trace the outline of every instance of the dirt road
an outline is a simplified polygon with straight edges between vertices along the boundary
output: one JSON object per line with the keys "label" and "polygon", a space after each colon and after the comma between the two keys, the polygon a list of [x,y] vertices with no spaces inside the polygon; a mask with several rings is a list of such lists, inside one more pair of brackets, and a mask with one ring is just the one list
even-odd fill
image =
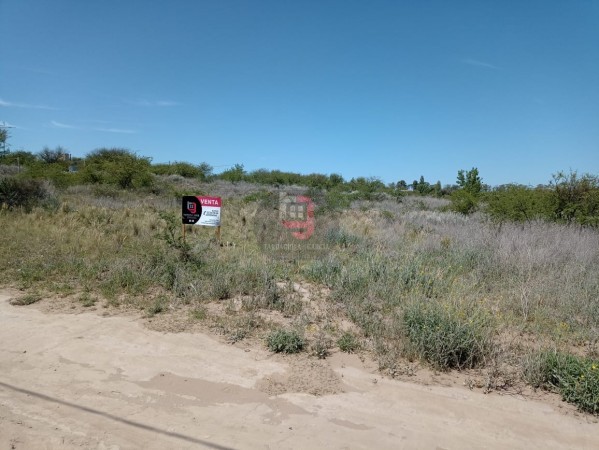
{"label": "dirt road", "polygon": [[150,330],[133,316],[103,317],[95,313],[73,314],[47,314],[34,307],[17,307],[9,304],[10,291],[0,291],[0,449],[54,449],[77,448],[104,449],[143,449],[233,448],[237,449],[334,448],[419,448],[442,449],[484,448],[599,448],[599,425],[586,417],[566,416],[549,404],[511,396],[485,395],[459,387],[424,386],[380,378],[376,372],[365,370],[354,356],[337,355],[330,361],[332,378],[322,382],[338,384],[338,393],[318,396],[295,392],[273,395],[274,380],[299,379],[303,376],[289,359],[273,357],[266,350],[237,348],[201,334],[165,334]]}

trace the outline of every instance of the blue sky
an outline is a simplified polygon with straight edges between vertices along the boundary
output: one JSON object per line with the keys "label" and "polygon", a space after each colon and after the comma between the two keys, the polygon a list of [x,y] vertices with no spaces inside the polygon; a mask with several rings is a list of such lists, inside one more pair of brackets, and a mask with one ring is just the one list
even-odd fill
{"label": "blue sky", "polygon": [[287,1],[156,1],[0,0],[0,120],[12,125],[11,148],[38,152],[45,146],[62,146],[78,157],[100,147],[124,147],[159,161],[209,162],[219,171],[231,164],[242,163],[249,170],[264,168],[302,172],[341,173],[344,177],[375,176],[386,182],[423,177],[432,182],[454,183],[457,171],[477,166],[484,181],[493,185],[510,182],[530,184],[546,183],[555,171],[572,169],[599,174],[599,1],[355,1],[351,0]]}

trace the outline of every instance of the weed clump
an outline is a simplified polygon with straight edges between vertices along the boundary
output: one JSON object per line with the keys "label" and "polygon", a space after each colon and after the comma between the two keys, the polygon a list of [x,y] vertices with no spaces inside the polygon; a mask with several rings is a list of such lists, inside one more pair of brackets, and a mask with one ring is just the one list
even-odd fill
{"label": "weed clump", "polygon": [[289,330],[279,329],[270,334],[267,339],[267,345],[270,350],[276,353],[285,353],[289,354],[301,352],[305,346],[305,340],[296,330]]}
{"label": "weed clump", "polygon": [[94,306],[97,300],[97,298],[96,297],[92,297],[89,293],[85,292],[79,297],[79,301],[80,301],[83,307],[89,307]]}
{"label": "weed clump", "polygon": [[534,387],[559,392],[564,400],[575,405],[582,411],[597,415],[599,415],[599,360],[588,358],[551,350],[545,350],[529,356],[523,366],[523,378]]}
{"label": "weed clump", "polygon": [[21,306],[30,305],[39,301],[42,299],[42,296],[36,293],[31,293],[11,300],[10,303],[13,305],[17,306]]}
{"label": "weed clump", "polygon": [[344,332],[338,340],[337,339],[337,344],[340,350],[346,353],[353,353],[359,349],[360,344],[357,338],[353,333],[349,332]]}
{"label": "weed clump", "polygon": [[330,353],[330,349],[332,345],[331,341],[324,332],[320,332],[316,337],[314,341],[311,346],[312,353],[320,359],[325,359]]}
{"label": "weed clump", "polygon": [[482,312],[472,308],[468,311],[460,309],[453,305],[443,304],[433,301],[415,302],[408,305],[404,311],[403,318],[403,329],[407,339],[406,350],[409,356],[421,358],[439,370],[472,368],[482,364],[491,351],[491,325],[488,316]]}
{"label": "weed clump", "polygon": [[146,312],[148,317],[152,317],[160,313],[165,311],[168,305],[168,299],[163,296],[159,296],[161,297],[156,298],[147,309]]}

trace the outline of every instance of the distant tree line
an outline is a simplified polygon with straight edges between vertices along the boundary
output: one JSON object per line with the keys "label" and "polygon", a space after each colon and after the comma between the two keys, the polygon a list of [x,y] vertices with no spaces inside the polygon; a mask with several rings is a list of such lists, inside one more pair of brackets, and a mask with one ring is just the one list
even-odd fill
{"label": "distant tree line", "polygon": [[[547,185],[532,187],[514,184],[503,185],[493,188],[484,184],[477,168],[458,171],[455,184],[442,186],[440,182],[430,183],[423,176],[409,184],[404,180],[387,184],[375,177],[358,177],[345,180],[341,174],[308,174],[262,169],[247,172],[242,164],[236,164],[218,174],[214,173],[212,166],[204,162],[197,165],[185,162],[179,162],[152,164],[151,159],[125,149],[115,148],[103,148],[92,151],[83,158],[74,158],[62,147],[50,148],[46,147],[36,154],[25,151],[6,152],[0,155],[0,176],[26,180],[48,180],[58,189],[79,184],[109,185],[119,189],[152,189],[170,176],[177,176],[207,182],[223,180],[235,183],[244,182],[260,185],[305,187],[313,195],[324,195],[331,208],[344,208],[353,200],[370,200],[375,201],[390,198],[400,201],[404,195],[423,195],[443,197],[451,199],[451,209],[464,215],[481,210],[497,221],[524,221],[538,219],[599,226],[599,177],[585,174],[558,172]],[[24,192],[34,191],[34,185],[23,186]]]}

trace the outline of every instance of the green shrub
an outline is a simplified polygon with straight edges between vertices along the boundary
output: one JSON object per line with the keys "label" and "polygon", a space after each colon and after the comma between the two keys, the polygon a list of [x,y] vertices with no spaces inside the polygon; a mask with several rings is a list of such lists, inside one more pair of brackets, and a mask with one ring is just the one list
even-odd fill
{"label": "green shrub", "polygon": [[466,190],[463,189],[455,191],[451,194],[451,203],[452,201],[451,209],[458,213],[465,214],[469,214],[475,211],[478,204],[478,200],[477,196]]}
{"label": "green shrub", "polygon": [[342,336],[337,340],[337,344],[340,350],[347,353],[353,353],[361,347],[357,338],[353,333],[347,331],[342,334]]}
{"label": "green shrub", "polygon": [[561,172],[553,175],[552,186],[556,204],[555,207],[555,218],[560,221],[571,222],[576,222],[584,225],[599,226],[599,177],[588,174],[579,176],[576,171],[572,171],[568,174]]}
{"label": "green shrub", "polygon": [[27,212],[36,206],[57,206],[58,202],[51,192],[47,184],[38,180],[29,180],[10,177],[0,179],[0,205],[6,205],[9,209],[23,207]]}
{"label": "green shrub", "polygon": [[546,350],[533,355],[530,355],[524,365],[524,378],[530,385],[559,392],[565,401],[575,404],[580,410],[597,415],[599,414],[599,360],[577,356],[551,350]]}
{"label": "green shrub", "polygon": [[268,348],[275,353],[286,353],[288,354],[301,352],[305,346],[305,340],[296,330],[286,330],[280,329],[273,332],[268,336],[267,341]]}
{"label": "green shrub", "polygon": [[406,350],[409,356],[416,356],[428,362],[435,368],[440,370],[472,368],[482,364],[490,351],[491,343],[491,327],[489,318],[484,312],[471,308],[461,309],[453,305],[443,304],[433,301],[417,301],[409,304],[404,311],[403,318],[403,329],[408,341],[406,345]]}
{"label": "green shrub", "polygon": [[531,189],[525,186],[517,185],[506,185],[486,195],[487,205],[487,213],[496,220],[522,221],[526,221],[534,219],[552,219],[555,204],[554,197],[551,191],[543,188]]}
{"label": "green shrub", "polygon": [[205,181],[211,176],[213,167],[206,163],[202,163],[198,166],[185,162],[172,162],[174,163],[162,164],[155,164],[150,167],[153,174],[160,175],[178,175],[187,178],[196,178]]}
{"label": "green shrub", "polygon": [[351,200],[350,196],[346,193],[341,191],[338,187],[327,192],[324,197],[324,203],[319,211],[326,212],[342,211],[349,208],[351,204]]}
{"label": "green shrub", "polygon": [[142,157],[125,149],[107,149],[103,148],[90,153],[85,160],[85,164],[80,175],[83,182],[94,184],[109,184],[114,185],[122,189],[145,187],[150,187],[153,183],[153,179],[151,171],[150,158]]}

